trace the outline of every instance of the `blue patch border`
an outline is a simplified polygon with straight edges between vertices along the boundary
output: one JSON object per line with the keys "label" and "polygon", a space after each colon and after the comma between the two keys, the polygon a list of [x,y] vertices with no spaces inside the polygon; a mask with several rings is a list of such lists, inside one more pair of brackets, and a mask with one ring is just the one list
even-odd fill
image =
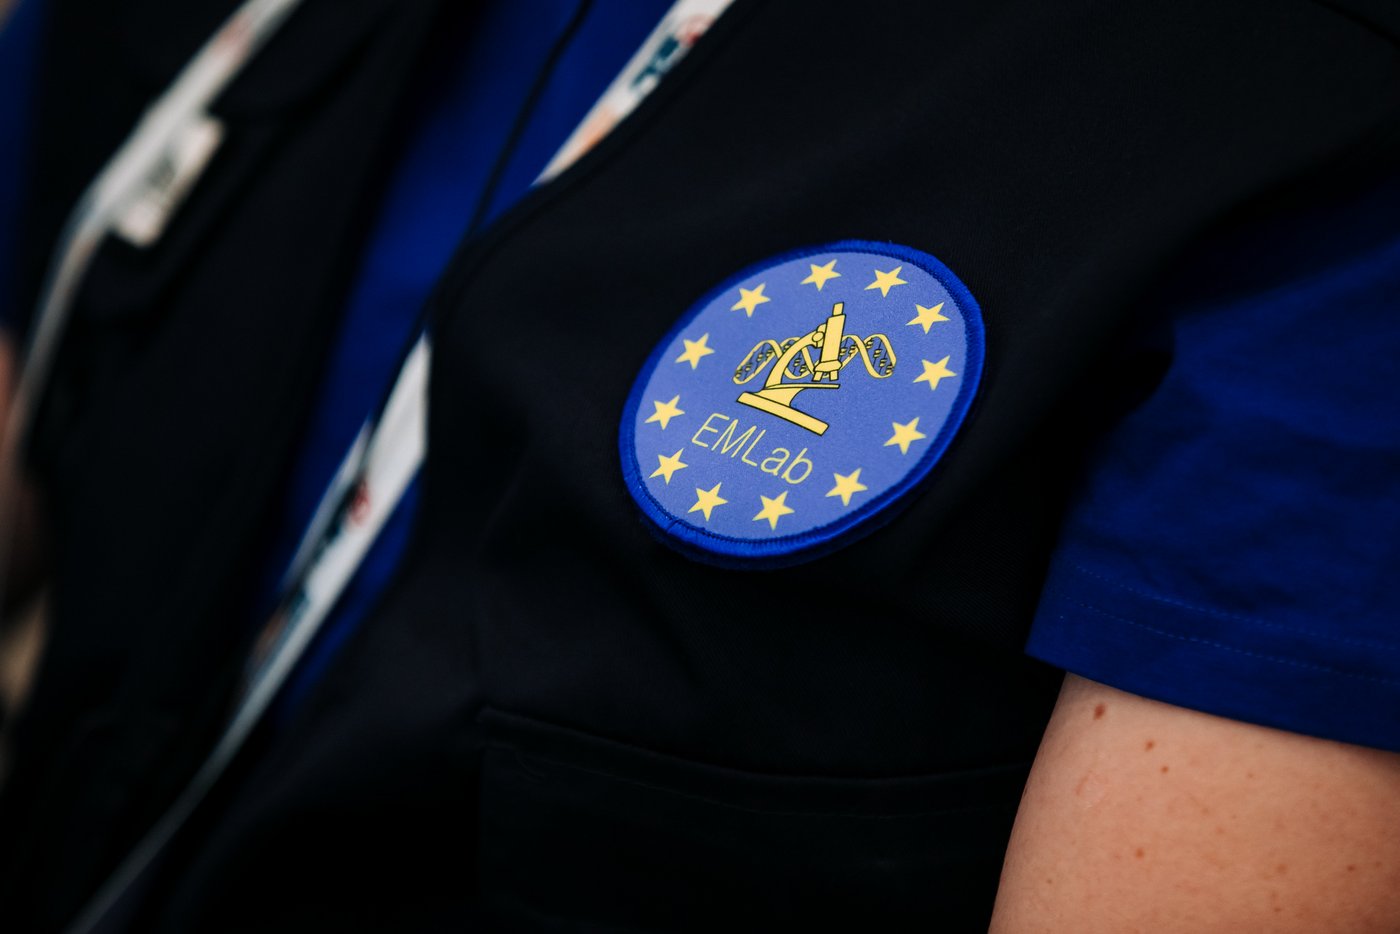
{"label": "blue patch border", "polygon": [[[736,569],[778,567],[806,562],[825,555],[879,529],[898,514],[901,500],[925,479],[942,458],[965,421],[981,382],[985,359],[985,333],[980,306],[962,281],[944,264],[928,253],[888,242],[845,240],[787,251],[750,265],[705,293],[657,343],[638,374],[624,406],[619,435],[619,448],[624,484],[665,544],[698,561]],[[664,350],[717,298],[767,269],[795,259],[841,251],[873,253],[916,265],[939,281],[953,297],[963,315],[967,344],[964,378],[950,412],[921,459],[903,479],[857,509],[824,526],[789,535],[760,540],[738,539],[692,527],[667,512],[648,490],[635,451],[636,418],[648,380],[662,361]]]}

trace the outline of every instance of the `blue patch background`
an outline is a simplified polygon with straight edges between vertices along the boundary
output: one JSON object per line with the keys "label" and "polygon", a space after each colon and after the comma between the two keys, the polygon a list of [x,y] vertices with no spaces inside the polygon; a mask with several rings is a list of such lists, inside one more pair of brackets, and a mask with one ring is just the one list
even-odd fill
{"label": "blue patch background", "polygon": [[[644,513],[661,527],[667,541],[703,558],[748,559],[813,557],[877,526],[872,520],[926,476],[948,445],[967,412],[982,370],[983,332],[978,305],[960,281],[934,257],[905,247],[861,241],[847,241],[793,252],[761,263],[726,281],[699,301],[650,356],[634,386],[622,418],[620,444],[625,480]],[[888,379],[875,379],[856,358],[840,373],[840,390],[803,390],[792,406],[831,424],[823,436],[736,401],[741,392],[762,389],[768,370],[741,387],[731,379],[737,366],[758,342],[804,336],[825,321],[835,302],[844,302],[847,335],[885,334],[894,350],[896,369]],[[748,458],[760,463],[777,447],[806,452],[814,467],[802,483],[794,484],[694,442],[696,432],[716,411],[727,417],[710,423],[722,431],[737,418],[736,436],[752,426],[766,432]],[[895,423],[917,418],[923,435],[903,455],[898,446],[887,446]],[[829,496],[836,472],[845,475],[858,468],[866,490],[855,493],[846,507],[839,496]],[[781,516],[776,529],[755,517],[762,508],[761,496],[776,498],[785,491],[792,514]],[[936,390],[914,379],[923,373],[922,360],[936,363],[946,357],[956,376],[941,379]],[[711,490],[717,482],[726,504],[715,507],[709,521],[694,511],[697,489]],[[711,353],[694,368],[676,359],[685,351],[684,339],[697,340],[708,333]],[[756,307],[751,317],[733,308],[743,288],[754,289],[762,282],[769,301]],[[671,419],[667,428],[646,420],[655,413],[654,403],[678,397],[683,414]],[[949,321],[933,323],[927,333],[915,323],[916,305],[939,305]],[[887,297],[866,285],[898,265],[907,284],[892,287]],[[669,484],[654,473],[661,457],[679,451],[686,467],[675,471]],[[801,280],[834,258],[840,278],[829,279],[821,290]],[[699,440],[712,444],[720,435],[706,432]]]}

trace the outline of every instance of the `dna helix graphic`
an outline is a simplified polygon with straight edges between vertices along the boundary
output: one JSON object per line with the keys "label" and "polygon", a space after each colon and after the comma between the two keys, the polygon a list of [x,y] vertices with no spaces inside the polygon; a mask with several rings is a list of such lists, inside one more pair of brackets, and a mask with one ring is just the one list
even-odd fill
{"label": "dna helix graphic", "polygon": [[[854,335],[843,335],[838,359],[842,370],[858,355],[870,376],[882,380],[893,375],[897,359],[889,339],[883,334],[876,333],[862,339]],[[762,340],[752,348],[736,368],[732,381],[737,385],[745,385],[763,373],[769,362],[778,358],[804,338],[792,337],[780,343],[771,339]],[[792,379],[800,379],[814,375],[815,367],[810,351],[812,344],[799,349],[781,372]]]}
{"label": "dna helix graphic", "polygon": [[808,334],[779,341],[765,339],[758,342],[740,362],[733,375],[735,385],[745,385],[767,372],[763,388],[741,394],[736,401],[783,419],[822,436],[829,427],[828,423],[794,407],[792,402],[799,393],[812,389],[828,390],[840,388],[839,374],[858,357],[870,376],[876,379],[886,379],[893,375],[897,362],[893,346],[885,334],[872,334],[865,338],[845,333],[844,303],[839,302],[834,305],[828,318]]}

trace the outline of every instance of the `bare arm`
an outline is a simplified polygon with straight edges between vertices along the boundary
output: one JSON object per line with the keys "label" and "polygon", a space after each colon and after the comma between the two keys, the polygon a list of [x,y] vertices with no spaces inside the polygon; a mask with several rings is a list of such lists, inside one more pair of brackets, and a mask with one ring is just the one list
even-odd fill
{"label": "bare arm", "polygon": [[1131,695],[1069,675],[1038,755],[1015,824],[991,929],[994,934],[1045,934],[1267,932],[1400,932],[1400,755],[1307,737],[1215,717]]}

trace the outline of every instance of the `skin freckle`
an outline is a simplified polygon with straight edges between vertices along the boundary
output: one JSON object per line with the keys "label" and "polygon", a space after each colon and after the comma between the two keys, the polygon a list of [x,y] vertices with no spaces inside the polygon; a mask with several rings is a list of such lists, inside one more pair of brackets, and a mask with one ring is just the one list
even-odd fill
{"label": "skin freckle", "polygon": [[1100,703],[1095,706],[1093,715],[1095,720],[1101,719],[1104,715],[1106,711],[1106,704]]}
{"label": "skin freckle", "polygon": [[1169,773],[1169,765],[1162,765],[1160,768],[1160,772],[1164,774]]}
{"label": "skin freckle", "polygon": [[1355,872],[1357,867],[1353,864],[1348,864],[1345,869],[1349,872]]}
{"label": "skin freckle", "polygon": [[1139,859],[1143,859],[1145,856],[1145,851],[1142,847],[1135,850],[1135,858]]}
{"label": "skin freckle", "polygon": [[1156,745],[1154,740],[1148,739],[1145,744],[1145,751],[1151,751]]}
{"label": "skin freckle", "polygon": [[1276,873],[1279,875],[1283,875],[1287,873],[1287,865],[1282,863],[1281,863],[1276,866]]}

